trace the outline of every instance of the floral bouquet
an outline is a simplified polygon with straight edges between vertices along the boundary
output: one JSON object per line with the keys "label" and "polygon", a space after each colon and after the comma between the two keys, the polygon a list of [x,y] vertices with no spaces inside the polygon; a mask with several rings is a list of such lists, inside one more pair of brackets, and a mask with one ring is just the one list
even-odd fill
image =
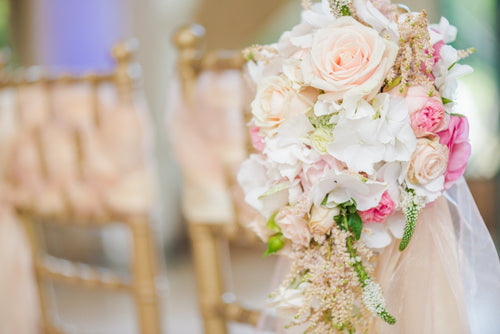
{"label": "floral bouquet", "polygon": [[402,253],[411,243],[420,213],[430,206],[463,175],[470,153],[468,118],[453,112],[458,77],[471,72],[473,68],[457,63],[475,50],[457,50],[448,44],[455,39],[456,29],[443,17],[439,24],[429,25],[425,12],[415,13],[384,0],[324,0],[320,3],[303,2],[302,22],[284,33],[277,44],[251,47],[245,51],[250,76],[256,85],[256,95],[252,103],[251,138],[257,152],[242,164],[238,177],[248,203],[260,213],[251,226],[268,245],[265,256],[276,252],[291,259],[290,272],[269,299],[279,315],[287,320],[287,326],[305,326],[305,332],[319,333],[372,331],[373,322],[378,318],[391,325],[398,321],[385,301],[382,287],[376,280],[377,259],[381,250],[394,242]]}

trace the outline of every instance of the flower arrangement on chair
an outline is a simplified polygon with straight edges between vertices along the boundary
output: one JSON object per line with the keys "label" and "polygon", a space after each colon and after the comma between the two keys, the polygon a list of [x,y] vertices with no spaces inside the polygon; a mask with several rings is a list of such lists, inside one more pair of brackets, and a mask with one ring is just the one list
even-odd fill
{"label": "flower arrangement on chair", "polygon": [[366,333],[377,316],[390,325],[397,322],[375,277],[378,251],[396,241],[401,252],[409,247],[421,212],[431,205],[463,175],[471,150],[468,140],[468,122],[465,116],[454,113],[458,77],[471,72],[472,67],[458,63],[475,50],[457,50],[448,44],[455,39],[456,29],[444,18],[437,24],[428,24],[425,11],[418,13],[407,11],[387,0],[324,0],[318,4],[303,0],[302,22],[284,33],[276,44],[251,47],[245,50],[249,75],[256,86],[256,94],[252,103],[251,138],[257,152],[242,164],[238,178],[246,196],[246,201],[260,213],[252,227],[268,245],[265,255],[279,253],[291,259],[290,272],[269,299],[279,315],[288,320],[288,326],[305,326],[305,333],[349,332]]}

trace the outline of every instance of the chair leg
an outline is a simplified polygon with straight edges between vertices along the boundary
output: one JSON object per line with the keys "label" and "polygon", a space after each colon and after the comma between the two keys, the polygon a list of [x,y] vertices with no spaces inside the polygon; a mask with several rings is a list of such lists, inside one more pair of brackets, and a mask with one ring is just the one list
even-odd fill
{"label": "chair leg", "polygon": [[221,271],[221,266],[216,237],[212,231],[210,226],[199,224],[191,224],[189,230],[193,253],[193,257],[197,280],[198,294],[200,309],[203,318],[205,334],[227,334],[227,328],[226,322],[222,315],[216,310],[220,304],[223,292],[223,279]]}
{"label": "chair leg", "polygon": [[17,217],[22,223],[24,227],[28,241],[30,245],[30,250],[32,255],[32,259],[33,273],[35,277],[39,299],[40,312],[41,316],[43,332],[52,332],[53,326],[47,311],[46,307],[48,302],[44,287],[40,277],[38,273],[37,266],[37,262],[39,254],[39,251],[41,251],[40,245],[37,239],[36,235],[35,226],[33,226],[33,222],[24,214],[18,214]]}
{"label": "chair leg", "polygon": [[159,312],[158,298],[155,283],[155,278],[156,274],[155,267],[155,258],[151,230],[149,225],[147,219],[135,219],[130,225],[132,230],[133,246],[132,270],[135,302],[138,314],[139,327],[142,334],[159,334],[161,331]]}

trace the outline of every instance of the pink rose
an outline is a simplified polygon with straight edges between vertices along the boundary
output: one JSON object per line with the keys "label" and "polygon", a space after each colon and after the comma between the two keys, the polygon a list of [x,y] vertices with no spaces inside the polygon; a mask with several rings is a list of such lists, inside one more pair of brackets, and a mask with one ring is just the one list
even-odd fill
{"label": "pink rose", "polygon": [[358,211],[359,215],[360,215],[363,222],[372,222],[381,223],[394,212],[395,204],[391,198],[387,191],[385,191],[378,205],[375,207],[365,211]]}
{"label": "pink rose", "polygon": [[440,97],[438,94],[434,93],[432,97],[429,96],[429,88],[422,86],[412,86],[407,90],[406,100],[408,105],[412,129],[417,137],[423,137],[430,134],[434,134],[446,128],[447,120],[445,109]]}
{"label": "pink rose", "polygon": [[278,213],[275,218],[275,223],[280,227],[282,232],[285,237],[295,243],[308,247],[311,239],[311,235],[308,226],[307,221],[302,217],[295,215],[291,207],[283,207]]}
{"label": "pink rose", "polygon": [[390,40],[380,37],[377,31],[362,24],[350,17],[342,17],[337,19],[324,28],[319,29],[314,32],[312,45],[309,56],[304,58],[302,69],[305,82],[316,88],[324,90],[329,98],[336,100],[341,100],[347,95],[359,96],[371,100],[379,91],[388,72],[393,65],[398,51],[398,46]]}
{"label": "pink rose", "polygon": [[412,156],[412,158],[407,175],[410,182],[417,184],[425,185],[443,175],[446,170],[448,162],[448,148],[444,145],[440,144],[437,140],[433,140],[426,138],[419,138],[417,141],[417,146]]}
{"label": "pink rose", "polygon": [[440,143],[447,146],[449,150],[449,156],[447,168],[445,175],[445,189],[449,189],[456,180],[460,178],[463,174],[467,165],[468,160],[471,154],[471,146],[468,141],[469,131],[469,125],[466,117],[450,116],[449,128],[438,133],[440,139]]}
{"label": "pink rose", "polygon": [[293,88],[291,83],[286,77],[280,76],[273,76],[265,78],[259,82],[255,99],[251,102],[252,113],[254,117],[255,126],[260,127],[260,134],[272,135],[276,130],[285,120],[301,113],[305,113],[311,109],[316,101],[319,91],[311,87],[305,87],[298,91]]}
{"label": "pink rose", "polygon": [[260,130],[257,126],[253,125],[252,124],[250,131],[251,141],[253,146],[257,151],[261,152],[264,150],[265,146],[265,145],[263,141],[263,137],[261,136],[260,135]]}

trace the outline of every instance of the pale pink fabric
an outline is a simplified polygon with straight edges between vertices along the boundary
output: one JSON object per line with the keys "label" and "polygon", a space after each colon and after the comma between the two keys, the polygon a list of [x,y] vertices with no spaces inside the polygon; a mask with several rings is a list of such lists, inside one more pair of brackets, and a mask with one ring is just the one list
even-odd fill
{"label": "pale pink fabric", "polygon": [[398,248],[399,242],[395,241],[382,252],[379,257],[376,272],[376,276],[384,291],[388,311],[396,317],[397,321],[395,325],[387,325],[382,321],[378,321],[374,333],[437,334],[446,333],[463,334],[470,333],[469,324],[466,308],[463,285],[458,260],[458,246],[447,202],[444,197],[440,197],[435,202],[424,209],[419,216],[415,232],[407,248],[401,253]]}
{"label": "pale pink fabric", "polygon": [[40,333],[39,311],[37,293],[35,286],[32,270],[32,262],[28,244],[22,227],[16,219],[11,210],[6,205],[0,205],[0,333],[25,334],[35,334]]}
{"label": "pale pink fabric", "polygon": [[221,73],[213,72],[205,72],[201,74],[196,84],[191,102],[185,100],[178,80],[173,80],[170,87],[167,120],[167,125],[170,143],[176,158],[181,168],[183,180],[183,211],[187,221],[220,224],[232,223],[236,220],[235,205],[238,211],[238,220],[242,218],[249,209],[243,202],[243,195],[235,184],[235,173],[247,154],[247,131],[245,127],[243,108],[245,104],[245,89],[240,71],[226,71]]}
{"label": "pale pink fabric", "polygon": [[[8,117],[11,130],[9,135],[0,136],[4,149],[3,157],[8,201],[18,206],[32,209],[45,214],[57,214],[69,209],[80,216],[99,216],[106,210],[118,215],[145,213],[152,209],[156,192],[154,186],[154,164],[152,156],[152,133],[143,98],[135,95],[131,102],[123,102],[118,96],[116,89],[109,85],[102,85],[97,92],[97,110],[94,105],[91,88],[85,84],[72,85],[57,85],[49,90],[39,84],[1,93],[0,103],[10,106],[2,114],[13,114]],[[7,99],[15,101],[7,103]]]}

